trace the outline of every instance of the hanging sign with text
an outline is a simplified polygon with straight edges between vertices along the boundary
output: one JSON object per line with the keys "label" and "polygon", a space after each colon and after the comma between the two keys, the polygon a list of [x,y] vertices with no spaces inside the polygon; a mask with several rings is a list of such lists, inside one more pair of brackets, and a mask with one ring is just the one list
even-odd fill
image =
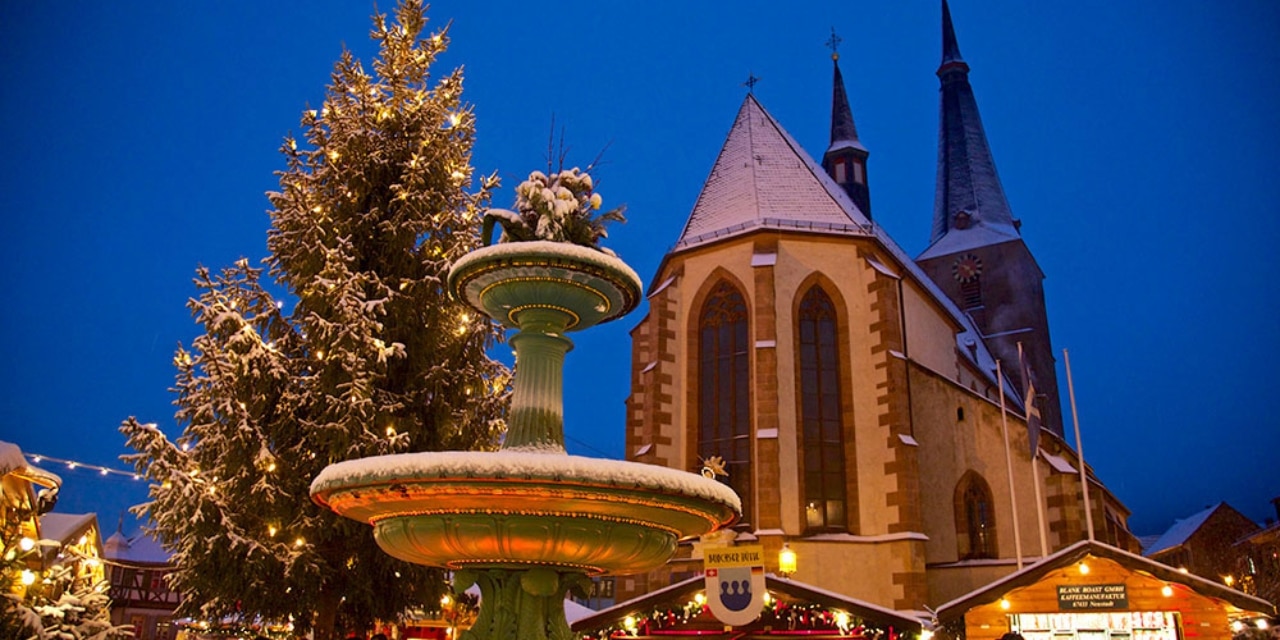
{"label": "hanging sign with text", "polygon": [[1063,611],[1076,610],[1103,610],[1128,609],[1127,589],[1125,584],[1091,584],[1083,585],[1057,585],[1058,608]]}

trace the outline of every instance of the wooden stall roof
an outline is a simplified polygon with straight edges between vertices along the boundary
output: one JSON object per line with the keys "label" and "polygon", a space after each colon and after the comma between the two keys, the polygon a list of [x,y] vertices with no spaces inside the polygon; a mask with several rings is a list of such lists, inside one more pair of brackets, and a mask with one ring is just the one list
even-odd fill
{"label": "wooden stall roof", "polygon": [[942,605],[937,609],[936,620],[942,624],[962,618],[971,609],[998,599],[1010,590],[1035,584],[1051,572],[1068,567],[1089,556],[1112,560],[1132,570],[1144,572],[1164,581],[1183,585],[1202,595],[1222,600],[1244,611],[1260,613],[1271,616],[1276,614],[1275,606],[1264,600],[1241,592],[1214,581],[1184,572],[1164,564],[1097,541],[1084,540],[1069,546],[1033,565]]}
{"label": "wooden stall roof", "polygon": [[[895,627],[902,630],[921,630],[924,626],[923,622],[907,613],[900,612],[771,574],[766,574],[766,587],[768,591],[833,609],[841,609],[885,627]],[[579,633],[605,628],[630,615],[642,615],[657,606],[666,603],[683,603],[693,599],[694,594],[705,589],[705,577],[696,576],[603,610],[572,623],[572,630]]]}

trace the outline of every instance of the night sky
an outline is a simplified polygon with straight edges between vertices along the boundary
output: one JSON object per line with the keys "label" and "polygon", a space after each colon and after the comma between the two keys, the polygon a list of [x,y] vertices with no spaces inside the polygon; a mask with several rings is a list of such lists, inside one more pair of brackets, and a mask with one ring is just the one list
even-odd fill
{"label": "night sky", "polygon": [[[1004,186],[1027,243],[1043,269],[1055,351],[1070,349],[1087,461],[1132,512],[1132,530],[1148,535],[1222,500],[1259,522],[1276,514],[1268,500],[1280,495],[1280,396],[1273,383],[1280,346],[1276,296],[1280,275],[1280,182],[1273,174],[1280,129],[1280,3],[1270,0],[1078,1],[953,0],[953,18]],[[277,149],[308,105],[317,107],[342,46],[371,61],[370,5],[349,0],[306,2],[0,2],[0,176],[0,234],[9,248],[0,255],[0,436],[26,451],[121,469],[125,443],[116,426],[131,414],[174,433],[172,351],[197,333],[186,307],[195,268],[265,258],[267,192],[284,163]],[[513,187],[531,170],[544,168],[550,118],[566,128],[570,164],[587,164],[609,144],[596,180],[607,206],[626,202],[630,220],[607,242],[648,281],[677,238],[754,73],[757,98],[813,156],[822,154],[829,130],[832,61],[824,44],[834,27],[843,39],[840,60],[861,139],[871,152],[869,175],[876,218],[912,256],[925,249],[932,215],[936,153],[940,14],[938,0],[882,2],[480,2],[440,0],[428,12],[434,26],[452,21],[453,44],[434,74],[465,64],[467,98],[477,112],[476,174],[498,171],[506,183],[493,204],[510,207]],[[632,329],[644,311],[577,336],[566,370],[568,447],[572,453],[621,458]],[[146,498],[142,482],[56,465],[65,482],[59,512],[96,511],[108,535],[123,509]]]}

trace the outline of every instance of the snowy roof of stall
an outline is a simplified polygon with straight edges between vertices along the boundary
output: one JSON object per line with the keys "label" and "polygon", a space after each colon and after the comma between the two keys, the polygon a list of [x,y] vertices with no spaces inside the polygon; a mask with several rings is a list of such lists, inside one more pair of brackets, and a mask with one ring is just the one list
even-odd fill
{"label": "snowy roof of stall", "polygon": [[1160,552],[1174,548],[1186,542],[1208,519],[1218,509],[1225,504],[1221,502],[1187,518],[1175,521],[1173,525],[1150,545],[1144,549],[1143,555],[1150,557]]}
{"label": "snowy roof of stall", "polygon": [[1273,615],[1276,608],[1269,602],[1226,586],[1222,583],[1180,571],[1162,563],[1095,540],[1082,540],[1060,550],[1033,564],[941,605],[936,610],[937,620],[943,624],[962,617],[974,607],[997,601],[1011,590],[1035,584],[1056,570],[1073,565],[1089,556],[1111,560],[1133,571],[1141,571],[1166,582],[1182,584],[1200,595],[1219,599],[1243,611]]}
{"label": "snowy roof of stall", "polygon": [[61,478],[53,473],[28,464],[25,455],[16,444],[0,441],[0,476],[14,473],[31,482],[48,487],[60,486],[62,482]]}
{"label": "snowy roof of stall", "polygon": [[42,538],[65,543],[86,527],[96,522],[96,514],[92,513],[84,514],[55,513],[42,514],[39,519],[40,525],[40,533]]}
{"label": "snowy roof of stall", "polygon": [[327,466],[311,483],[311,494],[360,483],[388,482],[417,477],[517,478],[548,478],[560,481],[573,481],[654,488],[727,504],[740,511],[742,503],[736,493],[726,485],[699,475],[672,468],[625,461],[591,458],[564,454],[518,451],[480,452],[464,451],[395,454],[351,460]]}

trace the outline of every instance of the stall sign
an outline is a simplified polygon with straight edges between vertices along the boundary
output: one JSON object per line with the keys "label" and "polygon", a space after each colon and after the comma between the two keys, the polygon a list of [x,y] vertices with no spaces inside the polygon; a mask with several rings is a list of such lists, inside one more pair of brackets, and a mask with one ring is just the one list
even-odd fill
{"label": "stall sign", "polygon": [[1125,584],[1070,584],[1056,586],[1059,610],[1101,610],[1128,609],[1127,589]]}

